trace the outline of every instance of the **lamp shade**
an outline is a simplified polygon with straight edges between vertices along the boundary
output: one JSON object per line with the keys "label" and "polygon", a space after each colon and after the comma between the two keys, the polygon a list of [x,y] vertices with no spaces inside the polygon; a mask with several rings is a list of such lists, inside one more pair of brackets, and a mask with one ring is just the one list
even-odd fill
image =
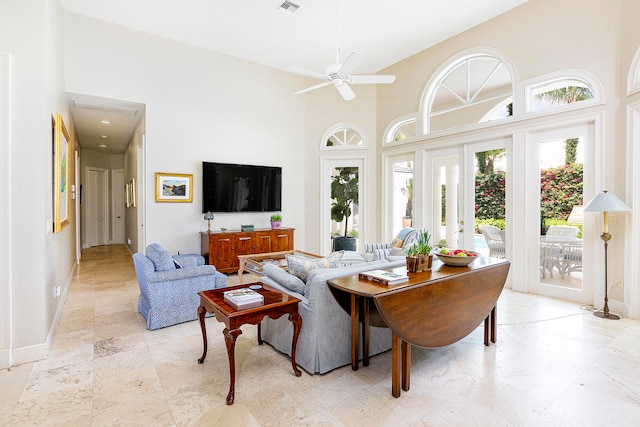
{"label": "lamp shade", "polygon": [[567,220],[568,223],[575,224],[583,224],[583,206],[581,205],[576,205],[574,206],[573,206],[572,210]]}
{"label": "lamp shade", "polygon": [[583,209],[584,212],[618,212],[631,211],[631,209],[623,202],[613,194],[605,190],[602,192],[597,194]]}

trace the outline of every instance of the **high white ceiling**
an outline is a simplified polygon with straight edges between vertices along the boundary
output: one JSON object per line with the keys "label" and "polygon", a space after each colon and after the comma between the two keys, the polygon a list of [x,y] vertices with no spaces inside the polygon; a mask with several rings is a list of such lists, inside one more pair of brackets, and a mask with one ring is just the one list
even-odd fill
{"label": "high white ceiling", "polygon": [[[342,63],[351,51],[361,52],[367,57],[356,73],[374,73],[524,3],[529,0],[290,0],[300,6],[294,13],[278,8],[283,0],[59,0],[65,11],[80,14],[276,68],[285,70],[292,65],[320,72],[336,61],[336,45],[340,46],[339,57]],[[84,148],[85,141],[79,140]]]}

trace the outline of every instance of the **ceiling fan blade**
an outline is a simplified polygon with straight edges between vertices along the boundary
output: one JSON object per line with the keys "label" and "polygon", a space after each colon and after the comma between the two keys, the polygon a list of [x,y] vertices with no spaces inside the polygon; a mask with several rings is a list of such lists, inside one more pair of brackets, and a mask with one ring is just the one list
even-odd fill
{"label": "ceiling fan blade", "polygon": [[364,61],[366,57],[364,54],[357,52],[352,52],[350,55],[338,71],[341,75],[349,75]]}
{"label": "ceiling fan blade", "polygon": [[342,82],[341,84],[335,86],[344,99],[346,102],[355,98],[355,94],[348,84],[346,82]]}
{"label": "ceiling fan blade", "polygon": [[322,79],[328,79],[329,77],[325,74],[309,70],[303,68],[297,67],[292,66],[287,68],[288,71],[304,76]]}
{"label": "ceiling fan blade", "polygon": [[300,94],[312,91],[313,90],[332,84],[332,82],[330,81],[328,81],[303,89],[296,92],[293,93],[296,94]]}
{"label": "ceiling fan blade", "polygon": [[393,83],[397,77],[395,75],[350,75],[347,81],[351,84],[380,84]]}

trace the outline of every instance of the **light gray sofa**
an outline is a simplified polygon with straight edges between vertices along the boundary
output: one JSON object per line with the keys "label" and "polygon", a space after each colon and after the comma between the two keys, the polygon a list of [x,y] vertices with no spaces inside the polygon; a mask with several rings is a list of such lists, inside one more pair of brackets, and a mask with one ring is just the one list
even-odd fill
{"label": "light gray sofa", "polygon": [[[268,276],[261,276],[261,282],[301,299],[298,309],[303,321],[297,345],[296,363],[310,374],[318,373],[322,374],[334,369],[351,363],[351,319],[349,314],[343,310],[334,297],[327,282],[328,280],[355,274],[364,271],[405,266],[405,259],[393,261],[384,260],[364,263],[343,267],[311,270],[309,274],[303,295],[285,287]],[[261,324],[262,339],[277,350],[290,356],[293,332],[293,326],[286,315],[278,319],[264,318]],[[391,349],[391,333],[388,328],[370,327],[370,356],[375,355]],[[360,344],[360,358],[362,355],[362,344]]]}

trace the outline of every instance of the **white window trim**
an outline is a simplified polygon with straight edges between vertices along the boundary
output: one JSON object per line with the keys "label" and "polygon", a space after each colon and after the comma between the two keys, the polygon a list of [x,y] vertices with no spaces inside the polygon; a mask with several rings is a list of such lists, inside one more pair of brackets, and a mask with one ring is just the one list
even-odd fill
{"label": "white window trim", "polygon": [[[398,117],[391,121],[387,126],[383,134],[383,138],[382,143],[383,147],[391,145],[393,146],[417,140],[423,137],[419,115],[417,112]],[[407,138],[401,141],[395,141],[393,137],[398,128],[411,121],[415,121],[416,129],[416,136],[414,137]]]}
{"label": "white window trim", "polygon": [[517,72],[507,55],[497,49],[489,47],[479,47],[466,50],[451,57],[442,64],[432,75],[424,89],[420,99],[419,109],[422,125],[421,133],[424,135],[431,133],[429,116],[432,102],[438,87],[437,83],[441,81],[443,76],[447,73],[461,61],[476,56],[491,56],[501,61],[507,68],[511,75],[512,91],[513,96],[515,97],[515,84],[518,80]]}
{"label": "white window trim", "polygon": [[[352,122],[341,122],[333,125],[328,128],[324,133],[320,141],[320,150],[324,151],[327,150],[335,151],[338,150],[366,150],[368,146],[368,142],[366,136],[366,134],[362,128],[356,124]],[[336,131],[344,128],[348,128],[353,130],[358,133],[361,137],[363,144],[361,145],[347,145],[327,146],[326,143],[329,137],[333,135]]]}
{"label": "white window trim", "polygon": [[638,92],[640,92],[640,47],[636,52],[632,61],[630,67],[627,80],[627,95],[629,96]]}
{"label": "white window trim", "polygon": [[[555,114],[567,110],[573,110],[603,103],[604,101],[604,91],[597,78],[592,74],[586,71],[578,69],[568,69],[546,74],[521,82],[519,86],[524,87],[525,103],[525,114],[537,115],[543,112],[547,112],[551,111]],[[589,100],[586,100],[571,104],[564,104],[543,110],[533,111],[534,97],[534,92],[542,87],[547,86],[555,82],[561,82],[567,80],[572,80],[581,82],[592,90],[593,98]]]}

